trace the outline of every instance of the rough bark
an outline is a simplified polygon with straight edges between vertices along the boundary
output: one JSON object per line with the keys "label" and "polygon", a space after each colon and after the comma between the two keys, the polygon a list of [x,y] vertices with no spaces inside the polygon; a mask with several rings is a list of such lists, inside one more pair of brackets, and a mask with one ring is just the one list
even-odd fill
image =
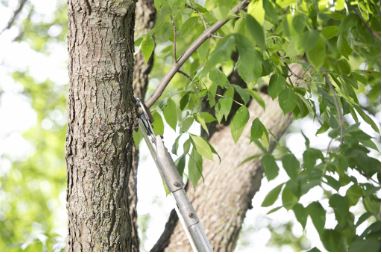
{"label": "rough bark", "polygon": [[[263,152],[257,147],[249,142],[251,124],[247,124],[242,135],[236,144],[233,142],[229,127],[224,127],[214,133],[210,139],[211,145],[212,143],[221,157],[221,163],[217,160],[213,161],[205,160],[203,164],[203,169],[204,181],[195,188],[190,188],[188,194],[204,226],[207,236],[211,242],[214,251],[233,251],[235,247],[247,210],[252,208],[252,201],[253,197],[260,187],[262,176],[261,163],[257,160],[253,160],[240,166],[238,165],[245,159],[255,154],[260,154]],[[279,107],[277,100],[273,101],[270,97],[264,94],[262,96],[266,105],[265,111],[253,101],[249,107],[250,115],[249,123],[258,116],[267,128],[277,138],[272,140],[270,149],[272,150],[277,139],[280,138],[290,124],[292,120],[291,116],[284,114]],[[191,248],[180,224],[178,223],[171,237],[169,245],[165,251],[191,251]],[[299,66],[295,65],[291,68],[299,75],[303,72]],[[293,81],[296,81],[296,77],[292,77]]]}
{"label": "rough bark", "polygon": [[[137,174],[139,158],[139,149],[134,145],[133,150],[133,164],[130,172],[129,181],[129,198],[130,202],[129,206],[132,229],[132,251],[139,251],[139,241],[137,221],[137,203],[138,199],[137,194]],[[140,0],[136,3],[135,24],[135,36],[138,37],[144,34],[153,27],[156,13],[154,6],[153,0]],[[150,73],[153,63],[153,58],[147,63],[145,62],[142,54],[136,51],[135,57],[135,61],[133,77],[133,85],[134,95],[139,98],[144,99],[148,84],[148,74]]]}
{"label": "rough bark", "polygon": [[67,204],[69,227],[67,251],[132,251],[132,229],[129,212],[129,202],[128,183],[133,157],[132,149],[133,145],[132,134],[133,123],[135,118],[135,108],[133,102],[133,90],[132,86],[134,57],[134,41],[133,37],[135,4],[134,0],[104,1],[68,0],[69,27],[68,48],[70,57],[69,62],[69,120],[66,144],[66,158],[68,175],[67,192]]}

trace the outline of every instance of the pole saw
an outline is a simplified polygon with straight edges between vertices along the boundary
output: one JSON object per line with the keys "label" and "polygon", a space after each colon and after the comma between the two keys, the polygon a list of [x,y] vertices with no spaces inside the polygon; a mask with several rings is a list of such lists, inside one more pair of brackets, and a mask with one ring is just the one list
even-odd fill
{"label": "pole saw", "polygon": [[175,208],[184,230],[194,251],[199,252],[211,252],[212,248],[207,238],[202,225],[191,203],[187,197],[182,179],[178,172],[178,171],[172,158],[164,144],[162,138],[158,135],[154,134],[149,115],[144,105],[140,99],[135,98],[137,103],[139,120],[139,127],[140,129],[161,176],[176,203]]}

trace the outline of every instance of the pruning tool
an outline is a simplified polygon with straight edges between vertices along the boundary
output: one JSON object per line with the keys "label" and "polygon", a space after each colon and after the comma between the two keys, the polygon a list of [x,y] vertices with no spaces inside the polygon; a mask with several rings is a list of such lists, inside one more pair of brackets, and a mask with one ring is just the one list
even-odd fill
{"label": "pruning tool", "polygon": [[182,178],[179,174],[174,162],[166,147],[165,146],[161,136],[155,135],[151,123],[151,116],[143,103],[139,98],[135,98],[138,109],[139,126],[144,138],[161,176],[176,203],[175,208],[176,211],[192,247],[195,252],[211,252],[212,248],[207,238],[202,225],[193,207],[186,194]]}

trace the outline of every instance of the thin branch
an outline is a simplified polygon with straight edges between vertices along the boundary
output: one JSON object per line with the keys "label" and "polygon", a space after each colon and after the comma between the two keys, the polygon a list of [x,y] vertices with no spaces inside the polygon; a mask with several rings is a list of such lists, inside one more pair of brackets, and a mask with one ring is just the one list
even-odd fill
{"label": "thin branch", "polygon": [[[162,94],[164,90],[170,82],[174,76],[182,66],[199,47],[214,33],[229,21],[233,18],[231,16],[223,20],[218,21],[212,26],[203,32],[189,47],[172,67],[169,72],[165,75],[156,89],[153,94],[146,102],[147,107],[150,108],[159,98]],[[245,8],[249,2],[249,0],[244,0],[232,9],[231,14],[237,14],[241,10]]]}
{"label": "thin branch", "polygon": [[1,34],[6,30],[10,29],[13,25],[17,18],[21,12],[27,1],[28,0],[20,0],[18,6],[14,11],[11,17],[7,23],[7,25],[1,30],[0,34]]}
{"label": "thin branch", "polygon": [[175,209],[172,209],[170,213],[169,217],[166,223],[165,228],[161,235],[157,241],[151,249],[150,252],[164,252],[165,248],[169,245],[170,239],[171,236],[176,226],[179,219]]}
{"label": "thin branch", "polygon": [[[234,102],[240,106],[245,106],[245,105],[241,103],[236,100],[233,99],[233,103]],[[224,95],[218,94],[217,94],[216,92],[216,96],[220,97],[221,98],[230,98],[225,96]]]}
{"label": "thin branch", "polygon": [[177,71],[177,72],[181,74],[187,78],[191,81],[193,81],[193,80],[190,75],[180,69]]}
{"label": "thin branch", "polygon": [[176,52],[177,48],[176,41],[177,40],[176,37],[176,25],[173,17],[171,14],[171,21],[173,29],[173,58],[174,64],[177,63],[177,57]]}

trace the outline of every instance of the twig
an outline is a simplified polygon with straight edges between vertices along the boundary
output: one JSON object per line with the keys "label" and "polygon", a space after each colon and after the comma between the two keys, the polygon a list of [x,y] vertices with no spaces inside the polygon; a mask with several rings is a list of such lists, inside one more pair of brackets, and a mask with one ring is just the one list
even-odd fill
{"label": "twig", "polygon": [[[234,102],[240,106],[245,106],[245,105],[233,99],[233,103]],[[221,95],[216,93],[216,96],[223,98],[230,98],[223,95]]]}
{"label": "twig", "polygon": [[27,1],[28,0],[20,0],[18,6],[14,11],[11,17],[7,23],[7,25],[1,30],[0,34],[1,34],[6,30],[10,29],[13,25],[17,18],[21,12]]}
{"label": "twig", "polygon": [[177,63],[177,59],[176,50],[177,49],[176,44],[176,25],[173,17],[171,14],[171,21],[173,29],[173,58],[174,64]]}
{"label": "twig", "polygon": [[193,80],[190,75],[189,75],[185,72],[180,69],[177,71],[177,72],[181,74],[187,78],[191,81],[193,81]]}
{"label": "twig", "polygon": [[[193,53],[214,33],[230,20],[233,17],[228,17],[228,18],[218,21],[212,26],[203,32],[189,47],[182,55],[169,71],[163,78],[151,97],[146,101],[146,106],[149,108],[157,101],[162,94],[164,90],[177,72]],[[231,12],[233,14],[237,14],[241,10],[245,8],[249,2],[249,0],[244,0],[234,7]]]}

